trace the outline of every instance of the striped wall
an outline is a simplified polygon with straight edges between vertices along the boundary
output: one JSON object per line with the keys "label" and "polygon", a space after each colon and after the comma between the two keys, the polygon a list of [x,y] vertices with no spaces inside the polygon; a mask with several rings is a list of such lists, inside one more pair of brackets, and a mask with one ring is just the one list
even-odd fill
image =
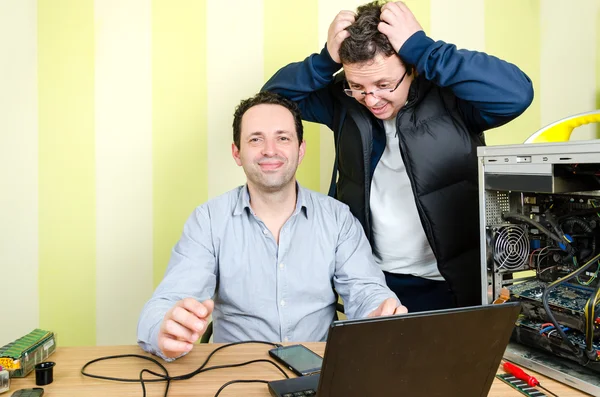
{"label": "striped wall", "polygon": [[[58,332],[60,345],[134,344],[138,312],[162,277],[173,245],[179,236],[184,222],[195,206],[244,182],[244,175],[231,158],[231,117],[237,102],[255,93],[272,73],[288,62],[300,60],[323,47],[330,22],[341,9],[355,9],[360,0],[206,0],[0,0],[0,242],[0,275],[4,296],[14,297],[14,303],[3,308],[0,329],[0,345],[8,342],[38,326]],[[554,0],[406,0],[430,37],[455,43],[458,47],[489,52],[519,65],[534,81],[536,96],[533,105],[515,122],[487,133],[488,144],[519,143],[542,126],[565,116],[600,108],[600,0],[576,0],[567,4]],[[307,155],[298,173],[301,183],[313,189],[327,191],[333,159],[333,141],[326,127],[306,123]],[[574,139],[596,139],[600,127],[592,125],[575,130]]]}

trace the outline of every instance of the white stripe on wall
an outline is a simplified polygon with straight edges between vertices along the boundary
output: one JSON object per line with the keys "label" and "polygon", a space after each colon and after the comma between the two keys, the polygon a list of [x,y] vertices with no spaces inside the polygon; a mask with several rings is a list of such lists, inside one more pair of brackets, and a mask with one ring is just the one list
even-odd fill
{"label": "white stripe on wall", "polygon": [[456,0],[452,1],[444,0],[431,0],[431,32],[427,33],[435,40],[440,40],[454,44],[459,48],[480,51],[485,51],[485,35],[484,0]]}
{"label": "white stripe on wall", "polygon": [[[596,87],[596,47],[592,44],[585,45],[586,42],[593,43],[590,39],[596,36],[596,27],[598,7],[598,0],[582,0],[569,3],[567,7],[562,0],[546,0],[541,2],[542,43],[541,48],[541,85],[540,92],[536,94],[541,96],[541,111],[542,127],[568,116],[596,109],[596,98],[594,90],[589,87]],[[571,139],[577,140],[596,139],[596,125],[588,125],[575,128]]]}
{"label": "white stripe on wall", "polygon": [[259,91],[264,81],[264,41],[263,30],[264,10],[262,1],[234,0],[227,2],[227,8],[236,12],[226,12],[221,1],[211,0],[207,2],[207,42],[208,104],[208,197],[212,198],[246,182],[245,176],[241,167],[236,166],[231,154],[233,112],[241,100],[251,97]]}
{"label": "white stripe on wall", "polygon": [[4,304],[2,310],[2,325],[0,329],[0,346],[12,341],[39,326],[38,261],[38,151],[37,23],[37,2],[33,0],[9,0],[0,2],[0,53],[3,59],[0,63],[0,107],[2,114],[0,118],[0,180],[2,184],[0,198],[0,272],[2,296],[15,302],[10,304]]}
{"label": "white stripe on wall", "polygon": [[[318,29],[319,45],[315,48],[313,52],[320,52],[327,41],[328,29],[336,15],[342,10],[348,10],[356,12],[356,8],[360,5],[366,2],[363,0],[318,0]],[[321,135],[320,140],[320,191],[326,195],[330,186],[333,165],[335,158],[335,153],[333,133],[328,127],[322,125],[320,128]]]}
{"label": "white stripe on wall", "polygon": [[153,289],[152,274],[152,177],[151,66],[151,0],[104,0],[95,2],[96,49],[95,62],[95,100],[97,207],[97,345],[135,343],[137,319],[144,303],[151,295]]}

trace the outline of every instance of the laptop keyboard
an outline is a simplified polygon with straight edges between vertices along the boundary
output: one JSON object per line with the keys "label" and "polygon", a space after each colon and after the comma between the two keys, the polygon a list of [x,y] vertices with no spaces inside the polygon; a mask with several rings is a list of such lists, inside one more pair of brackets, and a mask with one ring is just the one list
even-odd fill
{"label": "laptop keyboard", "polygon": [[300,391],[296,392],[288,393],[283,394],[282,397],[298,397],[311,396],[315,396],[317,395],[315,390],[309,389],[308,390]]}
{"label": "laptop keyboard", "polygon": [[311,375],[292,378],[269,382],[269,390],[272,397],[311,397],[317,395],[319,380],[319,374]]}

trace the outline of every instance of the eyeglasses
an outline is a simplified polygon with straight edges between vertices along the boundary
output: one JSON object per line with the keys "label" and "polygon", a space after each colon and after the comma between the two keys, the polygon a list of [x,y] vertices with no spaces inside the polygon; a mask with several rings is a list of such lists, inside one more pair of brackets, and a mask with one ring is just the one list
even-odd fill
{"label": "eyeglasses", "polygon": [[360,100],[364,99],[368,95],[372,95],[376,98],[380,98],[382,94],[391,93],[397,89],[404,79],[408,71],[405,71],[403,75],[393,89],[387,88],[383,88],[375,90],[368,92],[360,90],[344,89],[344,93],[348,96]]}

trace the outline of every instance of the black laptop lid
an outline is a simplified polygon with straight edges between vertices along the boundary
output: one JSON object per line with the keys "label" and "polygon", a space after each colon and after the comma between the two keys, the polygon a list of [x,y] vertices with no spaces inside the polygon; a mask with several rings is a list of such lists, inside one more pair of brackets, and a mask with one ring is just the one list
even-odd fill
{"label": "black laptop lid", "polygon": [[520,310],[520,304],[516,302],[459,309],[454,309],[360,320],[337,321],[333,323],[329,332],[319,384],[318,395],[334,397],[397,396],[465,396],[487,396]]}

